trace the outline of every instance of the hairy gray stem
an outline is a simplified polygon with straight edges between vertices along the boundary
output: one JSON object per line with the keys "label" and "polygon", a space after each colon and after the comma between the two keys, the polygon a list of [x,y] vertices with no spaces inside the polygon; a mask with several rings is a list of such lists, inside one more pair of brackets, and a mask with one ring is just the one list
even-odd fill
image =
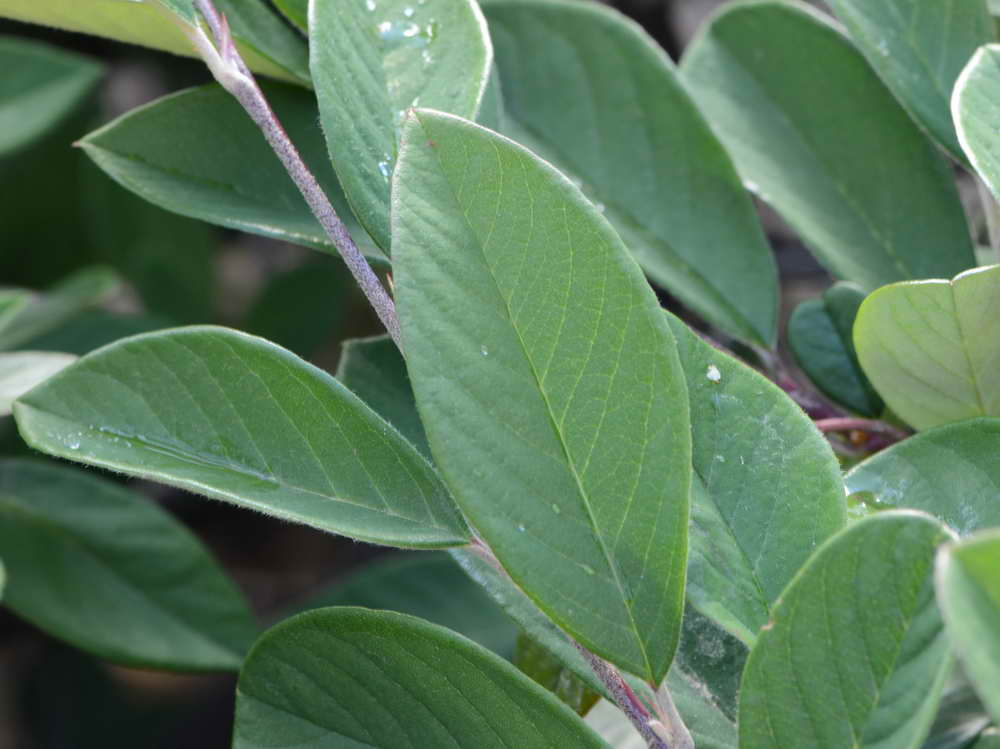
{"label": "hairy gray stem", "polygon": [[214,39],[214,45],[200,27],[181,26],[217,80],[236,99],[259,128],[297,187],[357,282],[396,345],[402,349],[399,324],[393,301],[355,243],[324,192],[304,162],[271,108],[259,86],[237,50],[224,15],[220,14],[210,0],[195,0],[196,7],[204,19]]}

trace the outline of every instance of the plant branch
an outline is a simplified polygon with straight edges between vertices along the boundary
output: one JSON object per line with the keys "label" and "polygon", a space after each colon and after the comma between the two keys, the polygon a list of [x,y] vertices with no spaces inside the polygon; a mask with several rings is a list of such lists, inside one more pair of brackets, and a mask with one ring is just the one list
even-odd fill
{"label": "plant branch", "polygon": [[906,432],[885,422],[860,418],[848,417],[837,417],[821,419],[814,422],[817,428],[823,433],[832,432],[857,431],[880,433],[892,437],[897,441],[905,439],[909,436]]}
{"label": "plant branch", "polygon": [[302,158],[274,113],[254,77],[238,52],[224,15],[218,12],[210,0],[195,0],[195,6],[204,19],[214,39],[214,45],[200,26],[180,25],[206,63],[217,81],[237,100],[262,132],[352,274],[396,345],[401,348],[400,328],[393,301],[355,243],[324,192]]}

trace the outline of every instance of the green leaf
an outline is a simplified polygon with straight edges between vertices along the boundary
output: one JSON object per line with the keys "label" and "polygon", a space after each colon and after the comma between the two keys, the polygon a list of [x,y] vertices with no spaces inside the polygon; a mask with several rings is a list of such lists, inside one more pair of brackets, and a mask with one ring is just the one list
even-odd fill
{"label": "green leaf", "polygon": [[280,624],[263,635],[250,652],[238,683],[233,749],[304,746],[384,748],[463,746],[516,749],[523,747],[602,747],[606,746],[572,711],[504,660],[472,642],[441,627],[410,616],[355,608],[330,608],[303,614]]}
{"label": "green leaf", "polygon": [[412,547],[437,547],[461,544],[467,540],[467,530],[432,467],[387,424],[329,375],[267,341],[234,331],[206,326],[177,329],[129,338],[88,355],[16,402],[13,409],[23,438],[31,446],[57,456],[170,484],[289,520],[374,543]]}
{"label": "green leaf", "polygon": [[944,148],[957,160],[964,163],[965,157],[956,135],[950,107],[952,91],[959,74],[978,47],[994,39],[994,23],[983,0],[938,0],[932,3],[921,0],[829,0],[830,5],[872,67],[915,120]]}
{"label": "green leaf", "polygon": [[387,335],[371,338],[345,341],[336,377],[382,417],[391,424],[425,456],[431,457],[423,425],[418,414],[404,359],[396,346]]}
{"label": "green leaf", "polygon": [[119,287],[120,279],[114,272],[107,268],[95,266],[83,269],[61,281],[43,294],[24,296],[24,292],[14,292],[9,305],[0,315],[0,351],[18,348],[23,344],[66,323],[83,311],[98,304]]}
{"label": "green leaf", "polygon": [[693,440],[693,468],[690,552],[687,595],[693,606],[750,646],[767,621],[772,604],[819,544],[842,528],[847,519],[839,466],[828,443],[802,411],[783,391],[759,374],[701,339],[668,313],[687,381]]}
{"label": "green leaf", "polygon": [[1000,265],[964,272],[951,280],[933,280],[889,285],[871,294],[861,306],[855,323],[854,340],[860,362],[868,377],[893,411],[916,429],[926,429],[947,423],[983,416],[1000,416],[1000,297],[995,293],[1000,277]]}
{"label": "green leaf", "polygon": [[55,464],[21,460],[0,460],[0,547],[11,576],[3,604],[51,634],[103,658],[132,666],[200,671],[237,668],[257,629],[244,598],[193,535],[163,510],[133,492],[85,471]]}
{"label": "green leaf", "polygon": [[308,0],[273,0],[275,7],[291,22],[303,32],[308,33]]}
{"label": "green leaf", "polygon": [[98,309],[85,311],[79,314],[64,324],[28,341],[23,347],[28,350],[65,352],[81,356],[116,340],[141,333],[145,333],[172,326],[168,320],[146,315],[122,315]]}
{"label": "green leaf", "polygon": [[966,673],[995,722],[1000,722],[1000,577],[996,574],[1000,564],[1000,529],[992,528],[978,533],[961,542],[942,548],[937,559],[936,580],[938,601],[947,626],[947,630]]}
{"label": "green leaf", "polygon": [[997,131],[1000,124],[1000,107],[996,100],[996,91],[1000,84],[1000,45],[990,44],[980,48],[968,63],[956,83],[951,102],[953,116],[959,140],[969,160],[990,189],[996,199],[1000,199],[1000,155],[997,151]]}
{"label": "green leaf", "polygon": [[777,304],[776,266],[753,208],[730,159],[683,88],[669,59],[640,27],[598,3],[508,0],[486,6],[502,81],[507,117],[506,133],[581,181],[585,194],[602,209],[648,275],[708,321],[733,336],[765,346],[774,342]]}
{"label": "green leaf", "polygon": [[1000,448],[1000,419],[982,418],[939,427],[916,435],[879,452],[853,468],[844,479],[849,492],[870,492],[877,507],[895,507],[922,510],[940,519],[962,536],[982,528],[1000,525],[1000,467],[995,460]]}
{"label": "green leaf", "polygon": [[77,357],[71,354],[42,351],[24,351],[26,352],[0,353],[0,417],[9,415],[14,400],[38,384],[75,361]]}
{"label": "green leaf", "polygon": [[550,652],[546,646],[522,633],[517,636],[516,650],[512,661],[519,670],[557,697],[579,715],[586,715],[600,698],[600,694],[590,688],[588,684]]}
{"label": "green leaf", "polygon": [[825,291],[821,298],[808,300],[797,306],[788,323],[788,342],[797,362],[813,383],[831,400],[865,416],[879,417],[884,409],[884,403],[865,375],[858,360],[852,336],[854,321],[865,294],[853,284],[839,283]]}
{"label": "green leaf", "polygon": [[[184,22],[192,23],[195,15],[189,0],[161,0],[138,2],[123,0],[44,0],[0,0],[0,16],[113,39],[187,56],[197,56],[190,42],[181,29]],[[296,47],[293,31],[282,27],[281,21],[257,0],[216,0],[217,6],[227,14],[240,51],[251,70],[289,80],[309,80],[305,65],[305,49],[301,40]]]}
{"label": "green leaf", "polygon": [[417,110],[407,118],[393,190],[394,277],[407,363],[433,455],[458,503],[512,577],[548,615],[593,652],[656,684],[665,676],[675,649],[682,614],[690,471],[690,433],[685,386],[670,329],[649,286],[612,228],[566,178],[522,147],[472,123],[444,114]]}
{"label": "green leaf", "polygon": [[972,745],[972,749],[1000,749],[1000,729],[994,727],[988,729],[982,733],[976,742]]}
{"label": "green leaf", "polygon": [[0,156],[6,155],[42,136],[78,106],[94,89],[103,72],[103,67],[90,59],[42,44],[11,37],[0,37],[0,64],[7,73],[0,80]]}
{"label": "green leaf", "polygon": [[849,40],[819,13],[800,3],[755,0],[727,6],[687,50],[681,68],[687,85],[732,156],[744,182],[783,216],[834,276],[859,283],[866,290],[894,281],[953,275],[975,265],[970,235],[948,164],[915,125]]}
{"label": "green leaf", "polygon": [[950,670],[949,644],[934,600],[932,571],[935,548],[951,535],[931,517],[919,513],[895,511],[878,514],[853,524],[820,547],[788,587],[773,611],[773,621],[760,635],[748,661],[742,683],[739,719],[740,745],[763,749],[770,747],[919,747],[931,726],[944,681]]}
{"label": "green leaf", "polygon": [[390,179],[395,167],[400,126],[407,109],[418,105],[473,119],[478,113],[492,65],[492,48],[482,14],[474,0],[342,0],[313,3],[310,36],[311,65],[329,154],[347,197],[364,227],[383,250],[390,249],[389,215]]}
{"label": "green leaf", "polygon": [[397,555],[371,563],[305,601],[288,612],[286,616],[312,609],[333,606],[355,606],[393,611],[419,617],[457,632],[507,659],[513,655],[517,630],[511,621],[479,586],[444,552],[423,552],[418,554]]}
{"label": "green leaf", "polygon": [[[166,210],[232,228],[337,253],[258,128],[229,94],[215,84],[175,93],[131,111],[81,140],[80,145],[103,170],[125,187]],[[372,252],[346,204],[326,154],[314,97],[309,92],[290,86],[270,83],[262,87],[275,112],[359,245]]]}

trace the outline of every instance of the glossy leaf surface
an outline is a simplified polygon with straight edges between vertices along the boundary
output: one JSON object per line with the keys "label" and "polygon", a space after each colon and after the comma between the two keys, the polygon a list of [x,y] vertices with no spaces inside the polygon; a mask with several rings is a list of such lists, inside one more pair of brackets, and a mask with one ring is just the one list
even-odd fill
{"label": "glossy leaf surface", "polygon": [[500,749],[587,747],[606,746],[571,710],[500,657],[442,627],[406,615],[355,608],[329,608],[302,614],[269,630],[256,644],[247,659],[238,684],[234,748],[313,746],[378,748],[468,746]]}
{"label": "glossy leaf surface", "polygon": [[370,542],[411,547],[439,547],[464,543],[467,530],[431,466],[393,429],[329,375],[265,340],[222,328],[192,327],[138,336],[117,343],[86,356],[15,403],[15,413],[24,441],[53,455],[167,483],[279,517]]}
{"label": "glossy leaf surface", "polygon": [[1000,296],[996,291],[1000,278],[1000,266],[991,266],[962,273],[951,281],[939,280],[894,284],[880,289],[868,297],[860,308],[855,325],[854,339],[860,362],[867,376],[899,417],[917,429],[926,429],[943,424],[983,416],[1000,416]]}
{"label": "glossy leaf surface", "polygon": [[507,116],[506,132],[579,180],[586,195],[601,208],[649,276],[714,325],[733,336],[766,346],[773,343],[777,304],[776,267],[753,208],[730,159],[683,88],[668,57],[638,26],[600,4],[546,0],[506,0],[487,4],[486,11],[495,45]]}
{"label": "glossy leaf surface", "polygon": [[0,417],[9,415],[14,400],[38,384],[75,361],[77,357],[71,354],[46,351],[22,351],[24,352],[0,353]]}
{"label": "glossy leaf surface", "polygon": [[85,97],[92,92],[102,73],[101,65],[84,57],[41,44],[12,37],[0,37],[0,63],[7,72],[0,81],[0,156],[9,153],[45,134],[48,130],[76,108]]}
{"label": "glossy leaf surface", "polygon": [[845,524],[845,508],[839,466],[828,444],[804,413],[784,392],[753,370],[701,340],[677,319],[669,315],[687,381],[691,416],[695,481],[692,487],[691,539],[687,594],[694,606],[750,646],[767,621],[772,604],[817,546]]}
{"label": "glossy leaf surface", "polygon": [[966,673],[995,722],[1000,722],[1000,577],[996,574],[1000,566],[1000,532],[995,528],[978,533],[959,543],[942,549],[938,558],[936,575],[938,600],[946,622],[948,630]]}
{"label": "glossy leaf surface", "polygon": [[876,507],[918,509],[937,517],[963,536],[982,528],[1000,525],[1000,468],[995,457],[1000,451],[1000,419],[983,418],[942,426],[918,434],[881,451],[853,468],[845,478],[848,492],[871,492]]}
{"label": "glossy leaf surface", "polygon": [[525,149],[465,120],[417,109],[408,119],[403,134],[404,147],[394,181],[393,232],[396,294],[410,376],[434,457],[456,500],[511,575],[554,620],[592,650],[628,670],[658,684],[669,668],[680,626],[687,541],[690,439],[686,391],[672,335],[650,288],[614,231],[566,178]]}
{"label": "glossy leaf surface", "polygon": [[957,160],[964,161],[965,156],[958,142],[951,114],[950,101],[955,82],[964,67],[979,46],[994,40],[994,23],[983,0],[877,0],[830,0],[830,5],[870,64],[901,103],[924,129]]}
{"label": "glossy leaf surface", "polygon": [[728,149],[746,184],[778,211],[836,277],[858,283],[867,290],[898,280],[951,276],[975,264],[969,232],[948,165],[889,92],[849,40],[817,12],[800,3],[754,0],[726,7],[687,50],[681,68],[689,89]]}
{"label": "glossy leaf surface", "polygon": [[773,620],[759,637],[747,663],[742,683],[739,715],[740,745],[764,749],[771,747],[919,747],[934,718],[943,682],[950,670],[949,645],[934,598],[932,571],[935,548],[950,537],[946,530],[929,516],[908,512],[886,512],[855,523],[822,546],[787,588],[773,612]]}
{"label": "glossy leaf surface", "polygon": [[956,83],[951,102],[953,116],[959,140],[971,164],[989,187],[994,197],[1000,200],[1000,153],[997,146],[1000,123],[1000,105],[997,100],[997,92],[1000,87],[1000,44],[990,44],[980,48],[969,62]]}
{"label": "glossy leaf surface", "polygon": [[492,63],[492,48],[481,12],[474,0],[313,0],[309,28],[312,71],[329,153],[343,188],[358,218],[380,247],[390,250],[389,217],[390,178],[395,168],[399,130],[406,110],[419,105],[473,119],[478,113]]}
{"label": "glossy leaf surface", "polygon": [[146,499],[99,476],[65,466],[34,461],[0,460],[0,546],[10,577],[3,603],[47,632],[100,657],[128,665],[183,670],[237,669],[257,630],[245,600],[198,541],[182,525]]}
{"label": "glossy leaf surface", "polygon": [[[219,86],[211,85],[175,93],[133,110],[84,138],[80,145],[100,167],[123,186],[167,210],[231,228],[289,241],[337,254],[295,186],[257,128],[233,98]],[[342,195],[327,156],[321,130],[315,125],[318,116],[315,99],[309,92],[290,86],[272,84],[262,87],[275,112],[359,245],[370,250]]]}
{"label": "glossy leaf surface", "polygon": [[853,284],[839,283],[829,289],[819,298],[805,301],[797,307],[788,323],[788,342],[797,362],[810,379],[827,397],[857,413],[878,418],[884,409],[884,403],[865,375],[858,360],[853,340],[853,327],[857,312],[866,295]]}

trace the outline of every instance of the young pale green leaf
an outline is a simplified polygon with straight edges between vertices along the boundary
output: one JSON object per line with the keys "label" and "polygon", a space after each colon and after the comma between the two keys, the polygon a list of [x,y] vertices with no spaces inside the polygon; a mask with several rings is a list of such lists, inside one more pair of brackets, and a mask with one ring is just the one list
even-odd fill
{"label": "young pale green leaf", "polygon": [[42,136],[78,106],[94,89],[103,72],[102,67],[90,59],[39,43],[10,37],[0,37],[0,64],[6,73],[0,81],[0,157],[8,154]]}
{"label": "young pale green leaf", "polygon": [[46,351],[22,351],[24,352],[0,353],[0,417],[10,414],[13,401],[27,391],[76,360],[76,355]]}
{"label": "young pale green leaf", "polygon": [[854,467],[845,478],[848,492],[871,492],[875,506],[881,508],[907,508],[921,510],[937,517],[963,536],[979,529],[1000,525],[1000,465],[995,458],[1000,451],[1000,419],[981,418],[940,427],[923,432],[883,450]]}
{"label": "young pale green leaf", "polygon": [[439,547],[463,544],[468,531],[433,469],[399,434],[329,375],[262,339],[226,329],[205,326],[178,329],[129,338],[92,353],[17,400],[13,410],[23,437],[31,446],[57,456],[171,484],[282,518],[370,542],[408,547]]}
{"label": "young pale green leaf", "polygon": [[[190,0],[49,0],[0,0],[0,16],[104,37],[188,56],[196,56],[191,43],[182,30],[182,24],[194,23],[195,13]],[[274,77],[297,81],[308,80],[305,45],[259,0],[215,0],[217,7],[226,14],[241,53],[252,70]]]}
{"label": "young pale green leaf", "polygon": [[348,340],[344,344],[336,377],[381,416],[390,423],[424,455],[430,458],[430,451],[423,426],[417,410],[404,359],[393,341],[387,335],[372,338]]}
{"label": "young pale green leaf", "polygon": [[942,548],[938,556],[936,573],[937,597],[950,636],[967,675],[995,722],[1000,722],[1000,576],[996,573],[1000,566],[1000,529],[992,528],[978,533],[959,543]]}
{"label": "young pale green leaf", "polygon": [[690,405],[695,480],[692,487],[691,532],[687,595],[693,606],[750,646],[767,621],[772,606],[784,588],[821,542],[841,529],[847,520],[839,466],[829,444],[797,405],[787,395],[761,375],[700,339],[675,317],[668,315],[685,375]]}
{"label": "young pale green leaf", "polygon": [[930,135],[958,161],[964,162],[966,158],[959,144],[951,114],[950,101],[955,82],[965,65],[978,47],[994,40],[994,23],[983,0],[829,0],[830,5],[870,64],[901,103]]}
{"label": "young pale green leaf", "polygon": [[524,148],[470,122],[445,114],[415,109],[404,125],[400,162],[394,177],[392,227],[397,301],[410,376],[433,455],[457,501],[509,573],[556,622],[594,652],[655,684],[666,675],[675,649],[683,605],[690,474],[690,434],[686,390],[670,329],[647,282],[612,228],[569,180]]}
{"label": "young pale green leaf", "polygon": [[990,44],[980,48],[968,63],[956,83],[951,101],[952,113],[959,140],[969,160],[990,189],[996,199],[1000,200],[1000,154],[997,149],[998,133],[1000,126],[1000,106],[997,102],[997,92],[1000,88],[1000,44]]}
{"label": "young pale green leaf", "polygon": [[310,746],[374,748],[468,746],[497,749],[607,747],[571,710],[500,657],[447,629],[407,615],[356,608],[328,608],[299,615],[267,631],[251,650],[238,681],[234,749]]}
{"label": "young pale green leaf", "polygon": [[774,341],[777,304],[776,266],[752,206],[731,161],[678,80],[673,64],[640,27],[599,3],[505,0],[485,6],[502,81],[507,115],[505,132],[580,180],[585,194],[600,208],[625,241],[647,274],[712,324],[735,337],[766,346]]}
{"label": "young pale green leaf", "polygon": [[480,585],[473,581],[445,552],[422,552],[417,554],[393,556],[367,565],[357,572],[314,595],[288,612],[286,616],[308,610],[332,606],[354,606],[393,611],[419,617],[463,635],[501,656],[509,658],[514,652],[517,628]]}
{"label": "young pale green leaf", "polygon": [[19,347],[23,344],[66,323],[83,311],[98,304],[119,287],[120,280],[117,274],[108,268],[95,266],[83,269],[64,279],[43,293],[36,295],[21,291],[9,292],[8,303],[0,311],[0,351],[8,351]]}
{"label": "young pale green leaf", "polygon": [[845,36],[817,12],[800,3],[753,0],[728,6],[687,50],[681,68],[689,89],[732,156],[745,182],[787,220],[834,275],[869,289],[894,281],[953,275],[976,264],[969,232],[949,167]]}
{"label": "young pale green leaf", "polygon": [[854,340],[860,362],[866,374],[892,410],[902,419],[917,429],[926,429],[947,423],[983,416],[1000,416],[1000,296],[995,292],[1000,279],[1000,265],[966,271],[951,280],[932,280],[891,284],[872,293],[861,306],[855,323]]}
{"label": "young pale green leaf", "polygon": [[473,119],[478,114],[492,65],[492,48],[483,17],[475,0],[312,0],[310,7],[310,62],[329,154],[344,190],[361,223],[384,251],[390,248],[389,216],[390,179],[396,164],[399,129],[407,109],[418,105]]}
{"label": "young pale green leaf", "polygon": [[0,548],[11,577],[3,603],[47,632],[100,657],[128,665],[183,670],[237,669],[256,632],[256,626],[241,594],[191,533],[156,505],[121,486],[75,468],[36,461],[0,460]]}
{"label": "young pale green leaf", "polygon": [[872,417],[879,417],[884,409],[884,403],[865,375],[858,360],[853,340],[853,327],[857,311],[866,296],[859,288],[850,283],[837,283],[826,291],[820,298],[807,300],[798,306],[789,320],[787,332],[789,345],[799,365],[812,381],[827,397],[857,413]]}
{"label": "young pale green leaf", "polygon": [[950,538],[948,531],[928,515],[893,510],[855,523],[822,545],[785,591],[773,611],[773,620],[760,635],[746,665],[741,688],[739,720],[740,746],[833,749],[852,747],[895,747],[913,749],[920,746],[933,720],[943,683],[951,668],[949,645],[934,598],[932,570],[936,546]]}
{"label": "young pale green leaf", "polygon": [[[305,245],[336,254],[335,249],[256,126],[229,93],[214,84],[173,94],[131,111],[84,138],[79,144],[104,171],[125,187],[164,209],[223,226]],[[290,85],[268,84],[262,87],[279,119],[359,245],[367,252],[381,255],[366,240],[345,201],[327,157],[322,134],[316,123],[318,115],[314,96],[308,92]]]}

